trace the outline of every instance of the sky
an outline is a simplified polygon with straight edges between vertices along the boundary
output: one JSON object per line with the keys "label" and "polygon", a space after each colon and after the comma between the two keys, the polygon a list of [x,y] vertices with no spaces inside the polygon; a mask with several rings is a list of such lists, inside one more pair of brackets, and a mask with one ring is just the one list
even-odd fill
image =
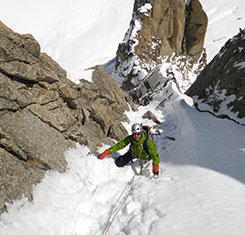
{"label": "sky", "polygon": [[[137,122],[153,125],[151,120],[141,118],[146,111],[151,110],[161,122],[162,135],[155,136],[155,143],[160,159],[160,175],[158,179],[152,177],[151,164],[145,166],[143,175],[135,175],[133,168],[139,173],[141,168],[135,163],[122,168],[117,168],[114,163],[114,158],[128,150],[123,150],[100,161],[84,146],[79,145],[65,153],[68,164],[67,171],[63,173],[48,171],[42,182],[33,188],[33,199],[31,203],[24,197],[7,206],[9,212],[0,215],[0,235],[96,235],[100,234],[121,235],[228,235],[243,235],[245,230],[245,133],[244,128],[231,121],[218,119],[207,113],[199,113],[192,105],[192,100],[178,91],[171,81],[164,91],[158,94],[150,105],[139,108],[138,112],[126,112],[131,123],[123,123],[129,132],[132,123]],[[42,49],[60,62],[75,82],[81,76],[87,76],[82,70],[97,63],[104,63],[115,57],[118,44],[122,39],[129,25],[132,13],[133,1],[103,0],[64,1],[59,0],[47,1],[15,0],[2,1],[0,10],[1,20],[16,32],[23,33],[31,33],[40,42]],[[209,17],[209,23],[205,45],[211,57],[215,55],[227,40],[238,32],[238,27],[244,28],[243,12],[245,7],[241,0],[230,1],[226,0],[200,0]],[[170,93],[174,93],[165,107],[158,106]],[[98,151],[102,151],[109,147],[104,145]],[[168,138],[173,136],[175,140]]]}

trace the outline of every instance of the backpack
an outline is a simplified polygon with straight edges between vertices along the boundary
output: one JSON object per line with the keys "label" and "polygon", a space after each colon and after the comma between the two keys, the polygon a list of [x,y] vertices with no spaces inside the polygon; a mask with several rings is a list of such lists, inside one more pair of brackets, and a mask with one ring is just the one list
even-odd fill
{"label": "backpack", "polygon": [[147,125],[142,125],[144,131],[145,130],[147,134],[147,136],[143,143],[143,147],[147,154],[150,156],[147,146],[147,142],[149,138],[153,143],[154,145],[154,138],[150,129],[151,129],[151,127]]}

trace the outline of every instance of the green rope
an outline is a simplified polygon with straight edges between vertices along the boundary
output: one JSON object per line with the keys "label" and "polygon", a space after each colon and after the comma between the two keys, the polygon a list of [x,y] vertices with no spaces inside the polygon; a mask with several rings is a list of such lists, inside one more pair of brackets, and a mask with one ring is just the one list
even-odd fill
{"label": "green rope", "polygon": [[129,182],[128,180],[127,184],[121,193],[115,204],[111,206],[111,208],[109,216],[105,227],[103,231],[102,235],[104,235],[110,223],[110,221],[113,215],[114,211],[115,208],[117,204],[121,199],[123,196],[125,191],[130,188],[131,185],[135,176],[133,176],[133,177]]}

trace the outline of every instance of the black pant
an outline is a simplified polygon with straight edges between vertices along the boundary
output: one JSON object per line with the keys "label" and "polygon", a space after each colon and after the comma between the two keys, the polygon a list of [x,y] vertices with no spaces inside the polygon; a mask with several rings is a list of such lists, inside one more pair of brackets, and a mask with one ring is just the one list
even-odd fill
{"label": "black pant", "polygon": [[131,151],[129,151],[123,155],[119,157],[115,160],[115,165],[116,163],[117,167],[122,167],[126,165],[127,163],[133,159],[133,157],[131,153]]}

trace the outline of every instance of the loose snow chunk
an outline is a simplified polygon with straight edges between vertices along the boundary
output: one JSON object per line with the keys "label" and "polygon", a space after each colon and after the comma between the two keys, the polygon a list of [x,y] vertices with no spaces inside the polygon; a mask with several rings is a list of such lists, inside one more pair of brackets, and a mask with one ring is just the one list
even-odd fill
{"label": "loose snow chunk", "polygon": [[242,52],[244,48],[242,47],[238,47],[239,53],[241,53]]}
{"label": "loose snow chunk", "polygon": [[241,61],[243,62],[239,62],[234,65],[234,67],[238,68],[239,70],[245,68],[245,61]]}
{"label": "loose snow chunk", "polygon": [[148,14],[146,13],[152,9],[152,5],[150,3],[146,3],[145,5],[139,8],[139,12],[143,14],[147,14],[146,15]]}

